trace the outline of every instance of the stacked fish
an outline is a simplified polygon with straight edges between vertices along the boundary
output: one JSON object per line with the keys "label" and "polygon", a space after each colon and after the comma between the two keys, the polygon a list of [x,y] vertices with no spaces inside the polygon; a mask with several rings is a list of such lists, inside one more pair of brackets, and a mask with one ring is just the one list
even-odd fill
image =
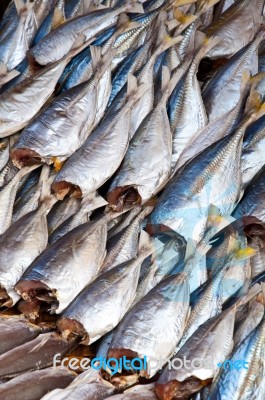
{"label": "stacked fish", "polygon": [[[14,0],[2,4],[0,27],[0,337],[0,400],[82,400],[130,400],[264,400],[265,396],[265,101],[265,0]],[[54,367],[54,359],[59,355],[70,360],[80,349],[90,349],[98,360],[138,359],[144,361],[145,368],[120,368],[113,374],[110,368],[79,368],[76,374],[70,366]]]}

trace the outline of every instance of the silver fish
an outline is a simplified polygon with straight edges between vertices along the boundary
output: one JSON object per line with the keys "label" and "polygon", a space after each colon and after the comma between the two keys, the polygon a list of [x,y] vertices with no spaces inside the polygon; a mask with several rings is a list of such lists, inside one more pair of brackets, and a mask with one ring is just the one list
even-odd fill
{"label": "silver fish", "polygon": [[[138,257],[136,260],[130,262],[114,268],[100,275],[78,295],[63,313],[57,324],[59,331],[62,332],[63,337],[67,337],[73,334],[82,338],[82,343],[87,344],[91,344],[110,331],[120,322],[124,315],[130,307],[135,297],[142,261],[154,250],[146,236],[142,233],[142,240],[140,241]],[[109,296],[111,296],[112,301],[109,301]]]}
{"label": "silver fish", "polygon": [[0,234],[4,233],[10,225],[12,220],[13,207],[15,201],[16,193],[19,187],[21,179],[25,176],[31,171],[37,167],[33,166],[31,167],[27,167],[22,169],[16,173],[9,183],[8,183],[1,189],[0,194],[0,201],[2,205],[2,208],[0,212]]}
{"label": "silver fish", "polygon": [[142,375],[150,378],[156,374],[160,366],[152,367],[152,359],[160,360],[160,356],[164,360],[172,354],[177,343],[181,338],[189,310],[189,286],[185,275],[177,275],[166,278],[155,287],[138,303],[137,303],[125,317],[116,332],[112,341],[108,355],[108,357],[114,357],[118,358],[125,354],[133,357],[136,353],[138,357],[142,358],[146,355],[147,371],[141,371]]}
{"label": "silver fish", "polygon": [[254,398],[255,391],[258,390],[256,386],[259,379],[259,375],[264,368],[264,363],[263,352],[265,337],[265,319],[264,316],[256,329],[248,336],[245,339],[233,352],[230,358],[233,363],[236,360],[244,360],[247,364],[247,368],[233,369],[222,368],[219,374],[216,378],[207,400],[213,400],[231,397],[236,400],[245,400]]}
{"label": "silver fish", "polygon": [[98,10],[76,18],[65,23],[52,31],[31,49],[30,52],[38,64],[43,65],[58,61],[68,53],[72,47],[76,39],[80,34],[84,35],[86,42],[89,43],[94,36],[117,21],[119,15],[123,12],[142,12],[142,7],[138,2],[133,1],[111,10]]}
{"label": "silver fish", "polygon": [[[134,104],[145,91],[148,87],[144,84],[137,88],[135,80],[131,75],[132,82],[129,86],[128,91],[128,100],[126,104],[115,116],[111,115],[100,124],[97,129],[93,131],[84,143],[66,162],[52,184],[53,191],[60,195],[64,196],[69,190],[73,189],[80,195],[85,196],[95,192],[116,170],[120,164],[124,156],[128,146],[129,138],[129,131],[131,110]],[[108,159],[108,163],[103,166],[102,161]]]}
{"label": "silver fish", "polygon": [[38,400],[48,392],[56,388],[63,388],[69,385],[76,377],[76,373],[66,368],[48,368],[38,371],[33,371],[22,374],[5,383],[0,386],[0,395],[2,400],[14,400],[18,398],[18,397],[22,400]]}
{"label": "silver fish", "polygon": [[[208,52],[207,56],[211,58],[217,58],[224,57],[228,58],[237,52],[252,40],[259,29],[262,21],[263,0],[248,0],[238,1],[238,0],[233,4],[216,20],[211,23],[204,31],[207,36],[211,35],[220,37],[222,39],[217,46],[216,46]],[[241,35],[239,27],[244,23],[245,31],[244,37]]]}
{"label": "silver fish", "polygon": [[[118,210],[122,209],[124,203],[135,204],[144,204],[153,196],[158,193],[167,181],[170,175],[172,147],[172,134],[167,113],[166,106],[167,101],[175,85],[183,75],[186,67],[189,62],[184,62],[184,65],[179,67],[175,73],[171,81],[164,84],[162,95],[160,100],[156,106],[146,117],[135,134],[131,141],[120,169],[113,181],[110,187],[107,197],[108,201],[113,208]],[[167,73],[169,73],[168,69],[164,67]],[[148,153],[148,161],[145,159]]]}
{"label": "silver fish", "polygon": [[101,207],[106,205],[107,203],[101,196],[97,195],[93,196],[90,195],[88,199],[84,198],[81,203],[76,213],[68,218],[60,225],[54,231],[49,237],[49,244],[53,243],[69,232],[76,227],[84,223],[89,221],[90,216],[93,211]]}
{"label": "silver fish", "polygon": [[232,57],[221,67],[217,71],[211,79],[207,83],[203,89],[202,96],[209,119],[210,122],[218,118],[234,108],[238,102],[242,91],[241,86],[243,72],[246,70],[250,72],[252,76],[256,75],[258,71],[258,48],[260,43],[264,38],[264,33],[260,32],[252,42],[243,48]]}
{"label": "silver fish", "polygon": [[[85,223],[77,227],[59,239],[51,245],[29,266],[15,286],[16,291],[26,300],[29,301],[34,298],[45,301],[50,304],[52,312],[61,313],[74,299],[98,274],[104,259],[107,235],[107,231],[106,224],[108,215],[98,221]],[[86,268],[82,268],[85,264]]]}
{"label": "silver fish", "polygon": [[[0,242],[0,256],[2,260],[0,271],[0,287],[5,289],[7,294],[6,298],[5,305],[11,306],[17,302],[20,296],[14,291],[14,286],[24,272],[35,258],[46,248],[48,241],[48,235],[46,215],[49,208],[51,208],[54,203],[57,199],[54,197],[43,203],[38,209],[27,214],[13,224],[1,235]],[[12,252],[9,247],[12,243]]]}
{"label": "silver fish", "polygon": [[152,211],[153,207],[147,206],[133,219],[128,227],[121,231],[118,235],[114,236],[111,240],[107,242],[107,252],[106,256],[102,265],[102,271],[107,271],[118,265],[131,260],[136,257],[138,250],[138,240],[141,228],[141,224],[145,217]]}

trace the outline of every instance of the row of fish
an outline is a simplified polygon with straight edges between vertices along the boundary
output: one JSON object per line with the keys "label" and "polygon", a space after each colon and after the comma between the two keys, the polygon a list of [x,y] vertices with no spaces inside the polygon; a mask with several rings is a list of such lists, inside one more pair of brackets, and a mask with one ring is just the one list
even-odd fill
{"label": "row of fish", "polygon": [[[265,329],[264,321],[265,225],[265,123],[264,0],[127,0],[37,0],[33,1],[11,0],[0,22],[0,264],[0,399],[55,400],[66,399],[227,400],[263,400],[265,393],[264,355]],[[72,371],[70,361],[79,347],[95,348],[95,357],[114,360],[122,358],[145,360],[145,368],[125,370],[121,367],[114,375],[109,368]],[[188,367],[183,363],[187,360],[211,360],[207,365]],[[66,366],[54,367],[54,357],[59,354],[69,360]],[[246,362],[249,368],[223,368],[227,359],[233,366],[239,360]],[[182,362],[182,368],[173,369],[169,365]],[[42,321],[45,316],[53,319],[51,324]]]}

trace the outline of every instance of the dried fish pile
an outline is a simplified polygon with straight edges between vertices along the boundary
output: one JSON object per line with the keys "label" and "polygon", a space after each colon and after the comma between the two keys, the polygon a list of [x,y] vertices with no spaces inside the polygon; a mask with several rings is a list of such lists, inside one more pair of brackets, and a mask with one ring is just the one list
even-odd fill
{"label": "dried fish pile", "polygon": [[265,390],[265,55],[264,0],[12,0],[1,4],[0,40],[0,400],[102,400],[106,398],[116,400],[265,400]]}

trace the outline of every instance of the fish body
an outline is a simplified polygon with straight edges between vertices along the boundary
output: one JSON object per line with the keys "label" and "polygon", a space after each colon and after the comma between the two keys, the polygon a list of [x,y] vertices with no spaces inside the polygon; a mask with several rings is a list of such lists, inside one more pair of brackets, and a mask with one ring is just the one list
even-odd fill
{"label": "fish body", "polygon": [[63,388],[69,385],[73,381],[77,374],[66,368],[47,368],[39,371],[27,372],[22,374],[3,384],[0,389],[0,395],[2,400],[14,400],[18,398],[22,400],[38,400],[48,392],[56,388]]}
{"label": "fish body", "polygon": [[131,3],[111,10],[97,10],[75,18],[65,23],[52,31],[39,42],[36,46],[31,49],[31,54],[40,65],[46,65],[50,63],[58,61],[68,53],[72,47],[76,39],[81,34],[85,35],[86,41],[91,40],[95,35],[99,33],[104,29],[110,26],[116,22],[120,13],[127,11],[136,12],[141,12],[141,7],[135,3]]}
{"label": "fish body", "polygon": [[189,287],[185,276],[177,275],[168,277],[162,281],[155,287],[138,303],[137,303],[125,317],[116,332],[112,341],[109,352],[108,357],[122,356],[124,354],[136,355],[141,358],[146,356],[148,371],[141,371],[142,374],[152,378],[160,367],[152,368],[151,363],[152,358],[157,360],[169,357],[172,353],[176,344],[181,338],[189,309]]}

